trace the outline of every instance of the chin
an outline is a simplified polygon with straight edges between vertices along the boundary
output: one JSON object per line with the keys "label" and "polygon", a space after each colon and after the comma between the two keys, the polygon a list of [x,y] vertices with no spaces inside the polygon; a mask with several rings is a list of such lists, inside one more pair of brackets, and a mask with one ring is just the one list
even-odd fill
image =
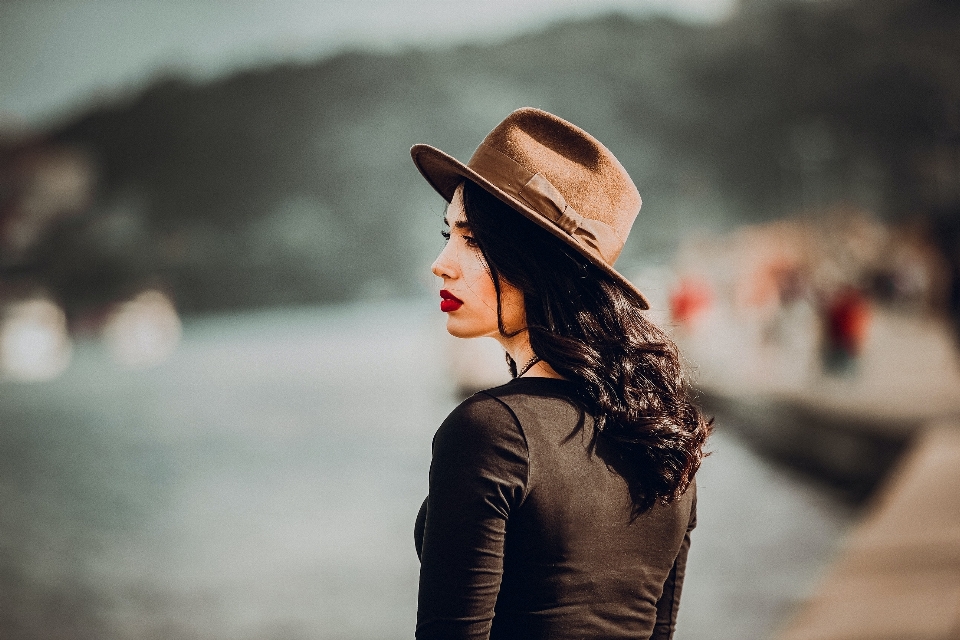
{"label": "chin", "polygon": [[478,327],[472,325],[472,323],[465,323],[452,316],[448,316],[446,328],[448,333],[454,337],[466,339],[482,337],[490,335],[490,332]]}
{"label": "chin", "polygon": [[454,337],[466,339],[477,337],[479,336],[473,332],[463,330],[463,328],[458,326],[454,323],[448,322],[447,327],[447,332]]}

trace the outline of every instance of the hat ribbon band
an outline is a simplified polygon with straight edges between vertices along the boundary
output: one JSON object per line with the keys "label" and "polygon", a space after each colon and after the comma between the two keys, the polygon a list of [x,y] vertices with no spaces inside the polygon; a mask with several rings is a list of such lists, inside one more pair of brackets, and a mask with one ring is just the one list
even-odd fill
{"label": "hat ribbon band", "polygon": [[533,173],[506,155],[487,145],[480,145],[469,162],[467,166],[510,196],[523,202],[561,229],[586,251],[611,266],[622,251],[623,243],[610,226],[598,220],[583,217],[570,205],[552,183],[540,173]]}

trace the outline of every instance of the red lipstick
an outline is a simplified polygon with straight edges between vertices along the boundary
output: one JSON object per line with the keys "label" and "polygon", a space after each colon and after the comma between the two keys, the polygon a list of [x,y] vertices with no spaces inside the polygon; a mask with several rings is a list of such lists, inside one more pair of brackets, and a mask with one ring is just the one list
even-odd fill
{"label": "red lipstick", "polygon": [[440,307],[441,311],[446,312],[450,312],[455,311],[463,305],[463,302],[454,296],[453,294],[446,290],[441,290],[440,295],[442,299]]}

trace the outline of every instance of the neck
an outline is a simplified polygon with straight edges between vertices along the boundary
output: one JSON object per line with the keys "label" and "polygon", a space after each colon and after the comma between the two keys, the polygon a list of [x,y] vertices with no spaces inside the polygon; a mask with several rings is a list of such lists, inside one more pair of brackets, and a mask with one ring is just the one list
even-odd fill
{"label": "neck", "polygon": [[[497,338],[516,365],[518,372],[536,355],[530,345],[528,333],[524,331],[512,337],[497,336]],[[536,377],[563,378],[549,364],[541,360],[533,364],[521,377]]]}

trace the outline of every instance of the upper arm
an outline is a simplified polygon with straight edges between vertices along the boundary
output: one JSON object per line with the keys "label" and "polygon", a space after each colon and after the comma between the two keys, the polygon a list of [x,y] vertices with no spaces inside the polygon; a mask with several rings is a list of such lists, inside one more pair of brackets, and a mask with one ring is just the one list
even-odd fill
{"label": "upper arm", "polygon": [[498,595],[503,565],[503,550],[507,519],[524,498],[528,467],[527,450],[521,429],[514,416],[499,400],[480,394],[462,404],[442,424],[434,440],[422,549],[417,634],[419,638],[435,637],[454,638],[487,637]]}

